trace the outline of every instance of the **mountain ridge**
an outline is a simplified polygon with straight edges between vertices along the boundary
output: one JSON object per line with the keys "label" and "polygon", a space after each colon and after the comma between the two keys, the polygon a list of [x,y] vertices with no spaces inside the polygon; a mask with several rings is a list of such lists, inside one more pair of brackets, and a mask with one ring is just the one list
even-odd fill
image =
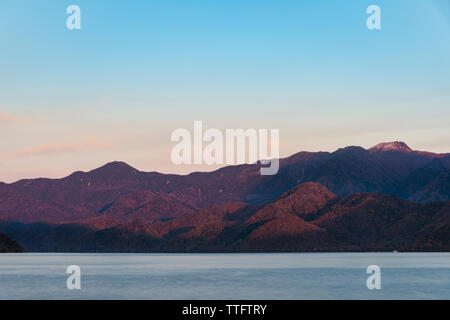
{"label": "mountain ridge", "polygon": [[[294,161],[309,155],[328,154],[338,153],[345,149],[364,150],[374,152],[380,152],[393,151],[410,153],[414,153],[432,158],[441,158],[450,157],[450,153],[439,153],[415,150],[411,149],[405,142],[399,141],[395,141],[391,142],[383,142],[367,149],[359,146],[348,146],[343,148],[339,148],[333,152],[321,151],[300,151],[284,158],[279,158],[280,162],[286,165]],[[162,173],[155,171],[142,171],[137,169],[123,161],[116,160],[108,162],[101,166],[88,171],[75,171],[66,176],[59,178],[51,178],[41,177],[32,179],[26,178],[9,183],[0,181],[0,185],[11,185],[19,183],[24,183],[35,180],[59,180],[68,178],[73,176],[87,174],[97,172],[113,173],[122,172],[135,173],[135,172],[147,174],[162,175],[185,177],[193,174],[204,173],[212,173],[234,166],[225,166],[213,171],[198,172],[198,171],[182,174]],[[243,164],[247,166],[251,164]]]}
{"label": "mountain ridge", "polygon": [[[390,251],[394,250],[409,251],[450,251],[450,240],[444,233],[450,226],[450,201],[425,204],[419,204],[390,195],[378,193],[360,193],[342,197],[332,198],[314,212],[308,215],[308,222],[301,217],[303,210],[299,207],[294,211],[283,211],[265,219],[250,219],[266,207],[278,208],[273,206],[278,201],[262,206],[253,206],[243,203],[231,203],[226,205],[207,207],[170,220],[148,221],[135,220],[100,229],[70,223],[53,225],[38,223],[25,224],[8,222],[0,223],[0,232],[7,234],[24,245],[28,251],[89,252],[243,252],[342,251]],[[293,190],[289,195],[301,197],[306,195],[297,193]],[[315,192],[307,183],[304,190],[314,193]],[[285,206],[281,202],[281,210]]]}
{"label": "mountain ridge", "polygon": [[[397,247],[422,250],[433,248],[446,251],[448,240],[443,236],[447,227],[448,206],[442,205],[450,201],[450,155],[435,157],[430,153],[410,151],[406,145],[400,145],[401,150],[384,149],[386,145],[370,150],[355,146],[341,148],[333,152],[301,152],[280,160],[279,174],[272,176],[260,176],[260,163],[224,167],[212,172],[196,172],[186,175],[178,175],[139,171],[123,162],[115,161],[87,172],[77,171],[61,179],[28,179],[9,184],[0,183],[0,230],[25,246],[27,250],[55,250],[114,251],[174,252],[271,251],[376,250]],[[440,220],[430,221],[440,207]],[[394,223],[397,233],[382,230],[393,230]]]}

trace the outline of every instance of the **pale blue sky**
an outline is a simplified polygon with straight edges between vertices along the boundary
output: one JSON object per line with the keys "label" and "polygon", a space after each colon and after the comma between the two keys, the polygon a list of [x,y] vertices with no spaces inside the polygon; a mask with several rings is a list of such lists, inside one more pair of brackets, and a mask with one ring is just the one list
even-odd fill
{"label": "pale blue sky", "polygon": [[[193,120],[203,120],[206,127],[231,128],[280,128],[281,154],[286,156],[300,150],[332,150],[347,145],[369,147],[381,141],[404,140],[413,148],[441,152],[450,152],[450,5],[448,0],[342,0],[338,1],[228,0],[219,1],[205,0],[112,1],[100,0],[42,1],[2,0],[0,4],[0,171],[0,181],[11,181],[25,177],[47,176],[58,177],[79,169],[88,170],[109,161],[122,160],[141,169],[168,172],[187,172],[194,169],[174,167],[170,162],[170,133],[179,126],[192,130]],[[366,27],[366,8],[372,4],[380,5],[382,30],[370,32]],[[66,9],[72,3],[81,7],[82,30],[66,30]]]}

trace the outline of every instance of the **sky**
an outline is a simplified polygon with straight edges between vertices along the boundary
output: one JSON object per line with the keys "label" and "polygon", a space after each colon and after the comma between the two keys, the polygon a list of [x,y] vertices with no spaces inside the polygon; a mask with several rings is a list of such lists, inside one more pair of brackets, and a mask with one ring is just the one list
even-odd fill
{"label": "sky", "polygon": [[[402,140],[414,149],[450,153],[450,2],[446,0],[323,0],[309,1],[287,0],[152,0],[148,1],[64,0],[1,0],[0,8],[0,181],[11,182],[24,178],[48,177],[59,178],[78,170],[88,171],[111,161],[124,161],[141,170],[183,174],[197,170],[212,170],[217,167],[176,166],[169,159],[173,145],[169,135],[178,127],[192,131],[194,120],[202,120],[205,128],[263,128],[280,130],[280,154],[283,158],[299,151],[333,151],[343,146],[356,145],[368,148],[380,142]],[[66,8],[73,3],[81,8],[81,30],[68,30]],[[381,8],[381,30],[368,30],[366,7],[375,4]]]}

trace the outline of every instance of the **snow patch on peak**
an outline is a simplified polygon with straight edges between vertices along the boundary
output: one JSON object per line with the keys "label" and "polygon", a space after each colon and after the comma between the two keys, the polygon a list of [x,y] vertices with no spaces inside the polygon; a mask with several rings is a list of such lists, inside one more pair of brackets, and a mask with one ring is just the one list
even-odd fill
{"label": "snow patch on peak", "polygon": [[413,150],[405,143],[401,141],[393,141],[395,142],[390,142],[380,143],[369,149],[371,151],[396,151],[409,152],[413,152]]}

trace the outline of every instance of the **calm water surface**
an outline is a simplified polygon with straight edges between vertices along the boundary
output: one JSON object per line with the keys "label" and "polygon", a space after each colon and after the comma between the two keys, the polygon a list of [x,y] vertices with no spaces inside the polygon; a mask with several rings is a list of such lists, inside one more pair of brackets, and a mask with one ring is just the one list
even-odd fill
{"label": "calm water surface", "polygon": [[[0,299],[450,299],[450,253],[313,253],[240,254],[41,254],[25,253],[27,254],[0,254]],[[81,290],[67,290],[66,285],[66,268],[70,265],[79,265],[81,269]],[[368,290],[366,286],[367,273],[366,268],[370,265],[378,265],[381,269],[381,290]]]}

